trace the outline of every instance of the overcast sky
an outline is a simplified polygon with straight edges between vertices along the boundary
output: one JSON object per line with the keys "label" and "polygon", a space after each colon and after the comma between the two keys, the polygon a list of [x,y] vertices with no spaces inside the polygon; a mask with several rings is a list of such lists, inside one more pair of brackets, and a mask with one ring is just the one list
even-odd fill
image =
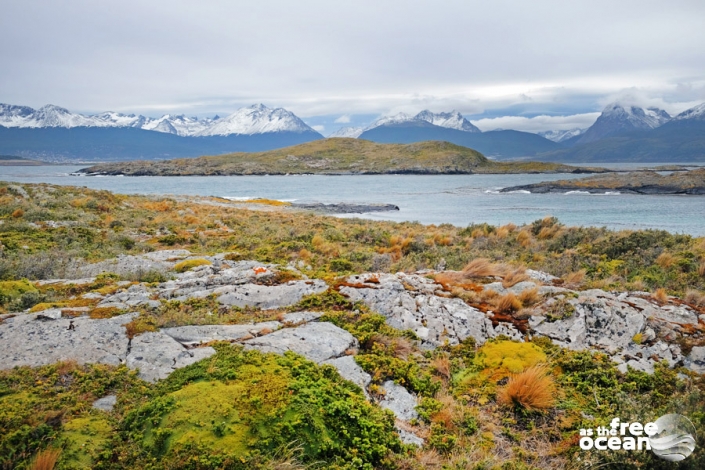
{"label": "overcast sky", "polygon": [[315,1],[71,0],[3,0],[0,10],[0,102],[38,107],[51,102],[77,112],[121,111],[156,116],[166,113],[197,115],[225,114],[254,103],[285,107],[327,133],[345,125],[360,125],[383,113],[459,110],[483,129],[512,128],[532,131],[589,126],[606,103],[619,99],[641,105],[657,105],[674,114],[705,100],[705,1],[598,0],[432,1],[396,0]]}

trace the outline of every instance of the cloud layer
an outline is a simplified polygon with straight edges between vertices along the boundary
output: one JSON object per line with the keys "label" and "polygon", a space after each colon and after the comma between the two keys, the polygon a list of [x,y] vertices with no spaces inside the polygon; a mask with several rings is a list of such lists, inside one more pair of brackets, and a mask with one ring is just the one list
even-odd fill
{"label": "cloud layer", "polygon": [[25,0],[5,3],[0,18],[0,58],[4,67],[0,79],[0,101],[37,107],[52,102],[82,112],[113,110],[157,115],[166,112],[201,114],[225,113],[256,102],[285,107],[304,117],[336,115],[339,125],[352,115],[456,109],[484,126],[496,109],[512,109],[533,124],[560,112],[567,120],[596,111],[608,101],[625,94],[635,101],[658,103],[672,113],[705,100],[705,2],[698,0],[671,3],[649,0],[601,0],[566,2],[556,0],[411,2],[404,0],[340,2],[317,0],[298,2],[279,0],[193,2],[188,0],[152,1],[124,0],[52,2]]}

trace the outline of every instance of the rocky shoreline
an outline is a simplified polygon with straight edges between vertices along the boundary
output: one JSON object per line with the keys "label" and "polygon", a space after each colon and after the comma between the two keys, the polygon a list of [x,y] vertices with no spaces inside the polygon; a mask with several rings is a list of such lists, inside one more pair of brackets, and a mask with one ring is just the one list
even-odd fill
{"label": "rocky shoreline", "polygon": [[624,174],[616,173],[572,180],[563,180],[502,188],[501,192],[528,191],[535,194],[556,193],[562,193],[577,191],[598,194],[612,193],[654,195],[705,195],[705,168],[683,172],[676,172],[666,175],[662,175],[654,171],[648,171],[632,172]]}

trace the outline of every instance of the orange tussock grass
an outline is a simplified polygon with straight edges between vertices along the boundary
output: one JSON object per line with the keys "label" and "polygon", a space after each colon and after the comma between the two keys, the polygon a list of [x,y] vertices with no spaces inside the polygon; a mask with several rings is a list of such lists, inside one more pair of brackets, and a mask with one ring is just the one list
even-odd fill
{"label": "orange tussock grass", "polygon": [[512,405],[518,405],[530,411],[539,410],[544,410],[552,407],[555,402],[555,394],[556,388],[552,377],[548,375],[548,369],[544,366],[533,366],[520,373],[511,376],[506,386],[502,389],[498,395],[498,400],[501,404]]}
{"label": "orange tussock grass", "polygon": [[553,225],[555,226],[547,227],[543,227],[540,231],[538,235],[538,239],[542,240],[549,239],[553,238],[556,234],[558,231],[560,227]]}
{"label": "orange tussock grass", "polygon": [[585,269],[574,272],[572,272],[564,276],[564,280],[566,285],[571,286],[578,286],[582,284],[586,275],[586,271]]}
{"label": "orange tussock grass", "polygon": [[42,451],[37,454],[30,464],[29,469],[32,470],[53,470],[59,458],[61,453],[61,449],[48,448]]}
{"label": "orange tussock grass", "polygon": [[520,282],[525,281],[529,279],[529,277],[526,273],[526,268],[520,267],[511,271],[504,276],[502,283],[503,287],[508,288],[513,286]]}
{"label": "orange tussock grass", "polygon": [[539,293],[538,287],[523,290],[517,297],[517,298],[522,305],[525,306],[533,305],[537,303],[542,299]]}
{"label": "orange tussock grass", "polygon": [[663,252],[658,256],[656,260],[656,264],[665,269],[670,267],[674,264],[676,260],[674,256],[669,253],[665,252]]}
{"label": "orange tussock grass", "polygon": [[698,270],[698,272],[701,277],[705,277],[705,260],[702,260],[700,264]]}
{"label": "orange tussock grass", "polygon": [[659,288],[653,293],[652,294],[652,298],[662,303],[664,303],[668,301],[668,295],[665,289],[663,288]]}
{"label": "orange tussock grass", "polygon": [[518,311],[522,308],[522,304],[512,292],[508,292],[508,293],[498,299],[495,300],[494,304],[498,312],[503,313],[509,313]]}
{"label": "orange tussock grass", "polygon": [[446,356],[440,356],[435,358],[431,362],[431,366],[438,376],[440,376],[444,381],[448,381],[451,377],[452,373],[450,359]]}
{"label": "orange tussock grass", "polygon": [[506,273],[506,268],[502,265],[491,263],[487,258],[477,258],[470,262],[463,268],[462,273],[465,277],[478,277],[501,276]]}
{"label": "orange tussock grass", "polygon": [[684,299],[686,303],[699,307],[705,307],[705,294],[702,293],[696,290],[691,289],[686,292]]}
{"label": "orange tussock grass", "polygon": [[518,233],[517,237],[517,241],[521,246],[525,248],[531,246],[532,240],[531,233],[527,230],[523,230]]}
{"label": "orange tussock grass", "polygon": [[408,339],[404,338],[396,338],[392,343],[391,347],[393,351],[394,356],[401,359],[406,360],[413,350],[412,343]]}

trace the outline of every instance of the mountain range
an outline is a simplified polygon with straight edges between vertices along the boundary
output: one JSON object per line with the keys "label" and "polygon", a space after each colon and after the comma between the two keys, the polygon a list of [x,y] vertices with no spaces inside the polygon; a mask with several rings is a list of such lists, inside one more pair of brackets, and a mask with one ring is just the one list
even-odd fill
{"label": "mountain range", "polygon": [[240,109],[226,117],[200,118],[178,115],[166,115],[155,119],[137,115],[108,112],[92,115],[82,115],[54,105],[48,105],[36,110],[29,107],[0,104],[0,152],[10,154],[54,161],[71,160],[120,160],[141,158],[154,159],[197,156],[207,154],[220,154],[238,151],[265,151],[319,139],[323,137],[292,113],[282,108],[273,109],[260,104]]}
{"label": "mountain range", "polygon": [[[199,118],[180,115],[167,115],[157,118],[111,112],[90,115],[76,114],[58,106],[48,105],[36,110],[29,107],[0,104],[0,153],[53,161],[107,161],[141,159],[162,159],[241,152],[266,151],[324,138],[291,112],[281,108],[269,108],[261,104],[239,109],[226,117]],[[415,115],[402,113],[382,117],[363,128],[344,128],[329,136],[358,138],[375,142],[407,144],[424,141],[444,141],[474,149],[493,159],[529,158],[536,160],[563,162],[598,162],[641,161],[680,162],[705,160],[705,103],[672,117],[663,110],[612,103],[606,107],[593,125],[587,129],[577,129],[531,133],[512,130],[481,131],[457,111],[438,113],[425,110]]]}

